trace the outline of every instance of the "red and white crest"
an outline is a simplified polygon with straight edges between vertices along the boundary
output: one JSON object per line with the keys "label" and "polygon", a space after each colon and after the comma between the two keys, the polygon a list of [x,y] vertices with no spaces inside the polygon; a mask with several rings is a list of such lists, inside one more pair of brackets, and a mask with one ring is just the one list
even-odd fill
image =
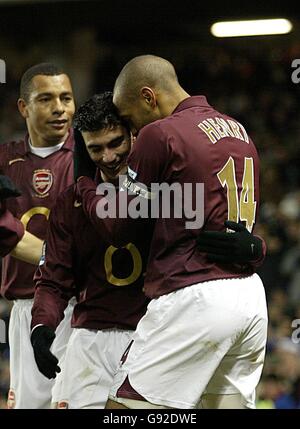
{"label": "red and white crest", "polygon": [[49,191],[50,190],[53,183],[53,176],[50,170],[44,169],[40,169],[42,170],[35,170],[33,176],[33,185],[34,189],[39,196],[46,196],[46,195]]}

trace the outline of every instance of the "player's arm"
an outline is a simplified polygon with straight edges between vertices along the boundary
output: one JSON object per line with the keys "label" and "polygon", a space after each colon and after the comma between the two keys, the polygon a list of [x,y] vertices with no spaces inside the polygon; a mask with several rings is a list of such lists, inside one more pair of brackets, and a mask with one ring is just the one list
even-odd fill
{"label": "player's arm", "polygon": [[[108,241],[117,246],[121,246],[133,239],[133,233],[137,236],[142,233],[145,227],[145,223],[149,224],[150,220],[150,210],[148,210],[148,217],[144,218],[135,218],[130,215],[130,204],[132,207],[132,201],[140,202],[143,207],[149,206],[152,199],[157,197],[151,190],[151,183],[160,183],[163,172],[169,162],[169,154],[166,139],[159,127],[153,124],[147,126],[141,130],[137,139],[128,158],[128,174],[122,186],[122,192],[116,193],[116,196],[108,201],[103,195],[96,195],[96,186],[93,180],[88,177],[81,177],[77,182],[77,188],[80,195],[84,211],[86,215],[90,220],[93,225],[101,234],[105,234]],[[112,207],[116,207],[116,216],[103,218],[99,215],[104,203],[108,203]],[[119,216],[121,206],[123,212],[127,213],[127,217]],[[123,198],[126,191],[128,198]]]}
{"label": "player's arm", "polygon": [[197,245],[199,250],[207,254],[208,260],[219,263],[226,263],[248,265],[252,266],[254,269],[259,267],[263,263],[266,253],[266,243],[262,238],[249,232],[243,224],[230,221],[226,221],[225,226],[235,232],[207,231],[201,231],[197,239]]}
{"label": "player's arm", "polygon": [[55,337],[55,330],[64,317],[64,311],[75,292],[73,270],[73,243],[72,232],[70,226],[71,218],[70,205],[65,193],[57,200],[56,206],[52,209],[49,220],[46,240],[44,245],[42,257],[34,278],[35,288],[34,304],[32,309],[31,338],[35,359],[40,372],[44,374],[47,378],[55,378],[57,372],[60,372],[57,359],[50,351],[51,345]]}
{"label": "player's arm", "polygon": [[17,244],[22,238],[24,234],[24,228],[21,222],[10,213],[6,208],[6,198],[13,198],[17,197],[21,195],[20,191],[16,188],[14,184],[8,176],[0,175],[0,256],[2,257],[7,255]]}
{"label": "player's arm", "polygon": [[0,256],[3,257],[10,253],[15,247],[19,241],[23,238],[24,234],[24,229],[23,224],[8,211],[4,207],[3,203],[1,203],[0,214]]}
{"label": "player's arm", "polygon": [[25,231],[23,236],[14,249],[9,253],[14,257],[20,260],[31,264],[38,265],[39,262],[42,255],[43,240],[40,239],[29,232]]}
{"label": "player's arm", "polygon": [[3,209],[3,205],[0,211],[0,256],[3,257],[10,253],[14,257],[25,262],[32,264],[37,265],[41,257],[42,251],[43,241],[25,230],[23,224],[7,210]]}
{"label": "player's arm", "polygon": [[21,194],[9,177],[4,175],[0,175],[0,199],[1,203],[0,216],[0,256],[6,256],[9,252],[14,257],[25,262],[37,265],[41,256],[43,241],[25,230],[20,220],[14,217],[9,211],[5,209],[5,201],[6,199],[20,196]]}

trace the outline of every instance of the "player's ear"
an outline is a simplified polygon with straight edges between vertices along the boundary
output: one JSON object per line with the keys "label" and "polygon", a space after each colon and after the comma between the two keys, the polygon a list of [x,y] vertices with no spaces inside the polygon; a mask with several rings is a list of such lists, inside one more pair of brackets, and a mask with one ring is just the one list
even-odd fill
{"label": "player's ear", "polygon": [[131,146],[133,146],[136,141],[136,136],[131,132],[130,131],[130,136]]}
{"label": "player's ear", "polygon": [[153,90],[149,87],[142,87],[141,90],[141,95],[144,100],[150,107],[155,108],[157,103],[156,96]]}
{"label": "player's ear", "polygon": [[17,102],[18,108],[20,113],[24,119],[28,118],[27,104],[25,100],[23,98],[19,98]]}

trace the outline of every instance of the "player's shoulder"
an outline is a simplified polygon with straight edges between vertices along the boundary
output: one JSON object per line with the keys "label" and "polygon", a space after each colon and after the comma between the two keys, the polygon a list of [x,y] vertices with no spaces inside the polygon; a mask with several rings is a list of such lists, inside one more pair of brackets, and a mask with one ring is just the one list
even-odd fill
{"label": "player's shoulder", "polygon": [[185,120],[185,119],[181,110],[180,112],[175,112],[172,114],[168,116],[161,119],[159,119],[149,124],[142,128],[141,132],[143,132],[143,134],[159,136],[162,138],[168,139],[170,130],[173,130],[179,126],[181,126],[181,122]]}
{"label": "player's shoulder", "polygon": [[9,161],[11,159],[17,156],[24,156],[25,152],[27,151],[25,138],[24,139],[16,140],[11,141],[0,144],[0,156],[2,161],[5,160]]}
{"label": "player's shoulder", "polygon": [[158,137],[163,138],[164,138],[165,134],[165,124],[164,122],[166,118],[158,120],[157,120],[144,126],[140,131],[138,136],[140,141],[141,139],[146,140],[150,140],[154,138],[154,136],[156,140]]}
{"label": "player's shoulder", "polygon": [[26,152],[26,144],[25,140],[20,140],[18,141],[13,141],[7,142],[0,144],[0,170],[4,173],[6,174],[6,171],[9,166],[16,160],[24,160],[24,156]]}

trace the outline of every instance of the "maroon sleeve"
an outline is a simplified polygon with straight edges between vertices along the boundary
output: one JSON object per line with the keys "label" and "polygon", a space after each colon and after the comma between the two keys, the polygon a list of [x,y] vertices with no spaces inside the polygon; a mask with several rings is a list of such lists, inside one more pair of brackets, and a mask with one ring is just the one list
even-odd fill
{"label": "maroon sleeve", "polygon": [[[152,124],[143,129],[140,133],[128,159],[128,175],[123,184],[122,188],[130,191],[131,195],[128,194],[126,211],[133,198],[144,198],[148,199],[156,197],[150,189],[152,183],[160,183],[163,173],[167,166],[169,161],[167,143],[159,127]],[[115,205],[117,214],[115,219],[108,217],[104,219],[97,216],[97,205],[104,197],[96,194],[96,185],[93,180],[87,177],[82,177],[77,183],[77,188],[82,199],[83,208],[85,213],[98,232],[105,235],[107,240],[116,246],[121,246],[133,239],[133,235],[138,236],[145,226],[145,222],[150,222],[150,219],[134,219],[129,216],[122,218],[118,218],[119,210],[119,204],[122,204],[119,192],[116,195]]]}
{"label": "maroon sleeve", "polygon": [[34,302],[32,312],[32,320],[31,329],[38,324],[43,324],[55,329],[64,317],[64,311],[68,304],[69,299],[73,296],[75,291],[73,271],[72,269],[73,241],[70,227],[72,216],[68,196],[64,192],[58,199],[56,205],[52,210],[50,216],[48,229],[42,257],[38,268],[34,277],[35,288]]}
{"label": "maroon sleeve", "polygon": [[0,212],[0,256],[3,257],[12,251],[18,243],[22,238],[24,234],[24,227],[22,223],[18,219],[13,216],[11,212],[6,209],[1,207]]}

